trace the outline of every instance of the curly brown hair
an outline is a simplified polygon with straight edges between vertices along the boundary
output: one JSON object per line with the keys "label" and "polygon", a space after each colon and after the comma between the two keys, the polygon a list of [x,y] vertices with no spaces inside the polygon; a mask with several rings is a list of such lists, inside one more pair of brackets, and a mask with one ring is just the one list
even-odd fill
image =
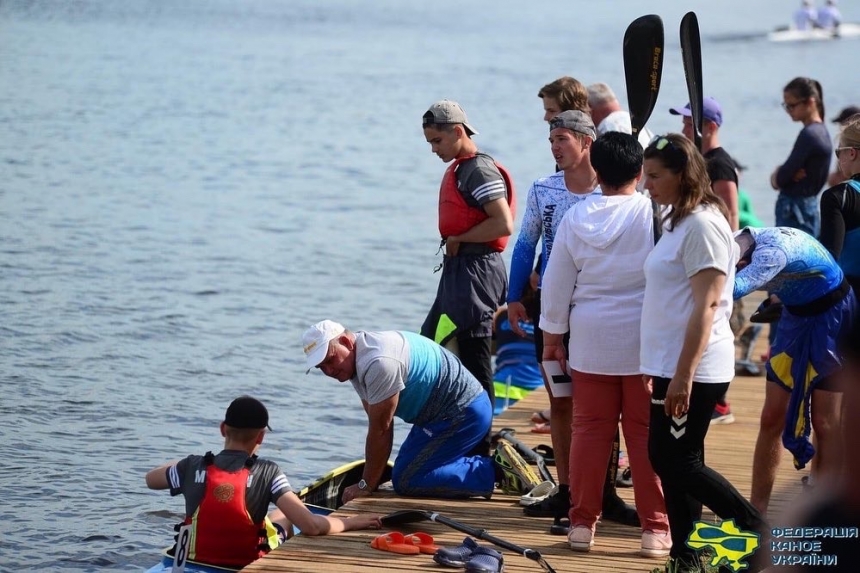
{"label": "curly brown hair", "polygon": [[699,206],[715,206],[728,220],[728,210],[722,199],[713,192],[704,159],[691,141],[681,134],[671,133],[654,139],[644,151],[644,159],[657,159],[667,169],[681,176],[679,200],[663,214],[663,221],[668,220],[670,232],[682,220]]}

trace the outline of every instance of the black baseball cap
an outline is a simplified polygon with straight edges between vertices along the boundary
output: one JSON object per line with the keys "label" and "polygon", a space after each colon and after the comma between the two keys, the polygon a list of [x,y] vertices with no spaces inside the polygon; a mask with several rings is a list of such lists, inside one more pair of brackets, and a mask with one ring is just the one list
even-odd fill
{"label": "black baseball cap", "polygon": [[860,114],[860,107],[856,106],[848,106],[843,109],[837,116],[832,119],[832,123],[842,123],[851,117],[857,114]]}
{"label": "black baseball cap", "polygon": [[229,426],[240,429],[255,429],[272,428],[268,425],[269,417],[268,412],[265,406],[258,400],[250,396],[242,396],[232,401],[227,410],[225,416],[224,423]]}

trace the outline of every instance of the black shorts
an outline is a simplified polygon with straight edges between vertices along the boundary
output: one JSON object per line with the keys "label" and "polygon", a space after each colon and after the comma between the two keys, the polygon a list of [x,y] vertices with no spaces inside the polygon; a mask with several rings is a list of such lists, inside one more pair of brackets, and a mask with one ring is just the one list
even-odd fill
{"label": "black shorts", "polygon": [[[526,309],[532,320],[534,328],[534,342],[536,353],[536,357],[539,364],[543,359],[543,340],[542,331],[539,326],[541,303],[541,289],[537,289],[533,301],[532,309]],[[563,338],[563,344],[565,352],[565,356],[569,358],[569,345],[570,333],[566,332]]]}

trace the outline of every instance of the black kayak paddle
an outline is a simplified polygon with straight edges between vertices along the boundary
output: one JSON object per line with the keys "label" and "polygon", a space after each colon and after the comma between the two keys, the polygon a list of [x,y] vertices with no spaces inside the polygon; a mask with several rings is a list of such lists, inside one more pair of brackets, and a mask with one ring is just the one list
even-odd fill
{"label": "black kayak paddle", "polygon": [[701,41],[697,15],[691,11],[684,15],[680,25],[680,39],[683,63],[692,115],[694,131],[694,143],[697,149],[701,150],[701,136],[703,128],[703,90]]}
{"label": "black kayak paddle", "polygon": [[664,45],[664,31],[662,19],[654,14],[639,17],[628,26],[623,39],[623,57],[629,110],[631,115],[632,133],[637,136],[647,122],[655,106],[659,92],[662,74]]}

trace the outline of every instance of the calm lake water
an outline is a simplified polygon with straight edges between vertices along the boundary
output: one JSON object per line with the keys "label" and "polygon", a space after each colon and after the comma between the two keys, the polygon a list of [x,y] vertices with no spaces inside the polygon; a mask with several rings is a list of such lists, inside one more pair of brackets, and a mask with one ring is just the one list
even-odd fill
{"label": "calm lake water", "polygon": [[[304,326],[326,317],[357,329],[418,329],[436,291],[436,194],[443,167],[424,142],[419,118],[432,102],[445,96],[460,101],[481,133],[476,142],[512,169],[523,200],[529,183],[553,169],[538,88],[561,75],[608,82],[625,101],[620,43],[628,22],[647,11],[661,14],[666,22],[667,49],[661,97],[649,126],[655,133],[679,129],[681,123],[666,110],[687,100],[676,30],[684,10],[671,0],[594,2],[426,2],[325,0],[0,1],[0,454],[0,570],[136,571],[153,564],[183,506],[164,492],[146,491],[143,472],[167,460],[221,447],[218,425],[231,398],[250,392],[268,403],[274,428],[261,453],[280,462],[295,486],[302,486],[330,468],[363,455],[365,416],[352,389],[316,374],[305,376],[299,339]],[[776,0],[683,3],[699,12],[703,38],[705,92],[725,105],[724,146],[750,168],[743,181],[764,221],[773,221],[774,194],[765,183],[772,168],[785,158],[798,130],[779,107],[782,86],[798,74],[822,80],[829,118],[857,95],[852,63],[858,41],[786,45],[728,36],[761,32],[787,22],[792,5]],[[846,20],[860,20],[857,5],[842,6]]]}

